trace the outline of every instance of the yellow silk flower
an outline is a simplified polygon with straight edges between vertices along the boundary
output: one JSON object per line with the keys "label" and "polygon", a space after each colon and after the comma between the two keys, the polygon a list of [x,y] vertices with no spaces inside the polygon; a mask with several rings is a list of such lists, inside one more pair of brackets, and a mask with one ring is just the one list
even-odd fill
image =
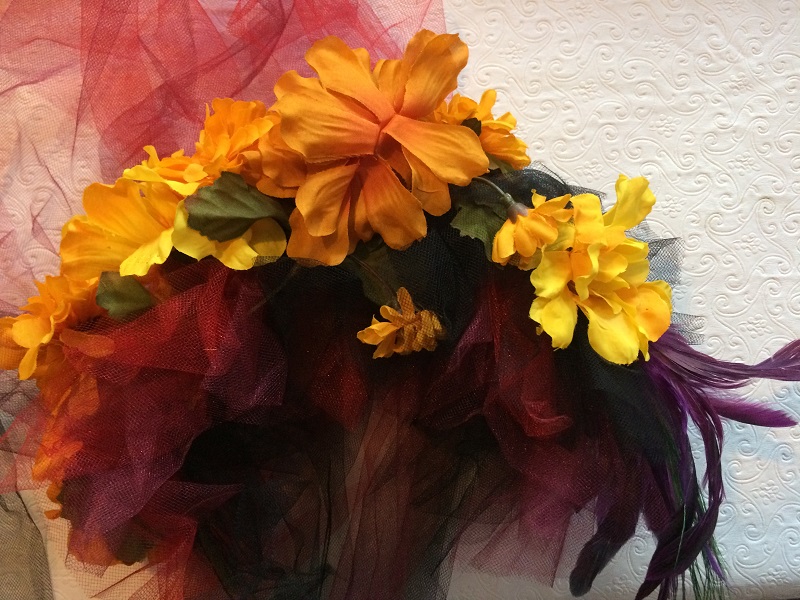
{"label": "yellow silk flower", "polygon": [[0,318],[0,369],[19,369],[19,379],[24,380],[33,377],[39,365],[40,354],[49,343],[59,340],[61,334],[69,328],[99,315],[102,311],[95,303],[97,280],[86,281],[74,280],[64,276],[53,277],[47,276],[44,282],[35,282],[40,295],[28,299],[28,303],[22,307],[24,313],[16,317],[8,317]]}
{"label": "yellow silk flower", "polygon": [[540,265],[530,274],[537,296],[531,307],[530,315],[552,339],[553,347],[564,348],[571,343],[579,308],[589,320],[588,335],[591,346],[604,358],[617,364],[629,364],[636,360],[640,352],[648,359],[648,343],[656,340],[669,328],[671,312],[671,289],[665,281],[645,282],[649,273],[648,244],[627,237],[624,232],[640,223],[650,211],[656,200],[643,176],[631,180],[621,174],[616,184],[617,203],[604,215],[599,199],[590,193],[571,197],[574,213],[574,242],[571,250],[544,250]]}
{"label": "yellow silk flower", "polygon": [[120,178],[113,186],[95,183],[87,187],[83,196],[85,215],[71,218],[63,227],[60,252],[62,260],[62,274],[77,280],[88,280],[98,277],[105,271],[119,272],[123,275],[145,275],[153,264],[163,264],[173,247],[172,235],[176,209],[182,198],[165,183],[153,182],[138,182]]}
{"label": "yellow silk flower", "polygon": [[367,241],[377,232],[391,248],[402,249],[426,234],[425,212],[442,216],[450,207],[448,184],[465,185],[488,169],[488,160],[475,133],[465,127],[434,122],[431,115],[448,94],[456,88],[458,74],[467,62],[468,50],[456,35],[437,35],[424,29],[411,39],[402,59],[380,60],[371,71],[369,54],[363,49],[350,49],[341,39],[331,36],[315,43],[305,57],[319,78],[304,78],[292,71],[281,76],[275,88],[282,140],[305,159],[308,175],[296,194],[296,209],[290,219],[292,231],[287,250],[288,255],[331,265],[339,264],[361,239]]}
{"label": "yellow silk flower", "polygon": [[403,355],[424,349],[431,351],[435,349],[439,339],[443,338],[444,330],[437,316],[432,312],[427,310],[417,311],[410,295],[406,288],[400,287],[397,292],[397,299],[400,307],[400,311],[385,305],[381,307],[380,314],[387,322],[379,321],[373,317],[371,326],[361,331],[357,335],[358,339],[365,343],[377,346],[372,358],[389,357],[396,353]]}
{"label": "yellow silk flower", "polygon": [[483,148],[490,160],[490,167],[494,168],[500,165],[495,164],[498,159],[514,169],[521,169],[530,164],[530,159],[527,154],[527,145],[512,133],[517,123],[513,115],[508,112],[497,118],[492,115],[492,108],[496,101],[497,95],[495,90],[486,90],[483,94],[479,103],[467,97],[455,94],[449,103],[444,101],[433,114],[437,122],[460,125],[465,121],[473,118],[479,120],[481,124],[479,139]]}
{"label": "yellow silk flower", "polygon": [[[286,246],[286,237],[281,227],[271,219],[260,220],[239,238],[223,242],[213,241],[189,228],[182,201],[202,186],[213,184],[223,171],[241,173],[250,184],[268,188],[270,192],[290,197],[305,174],[297,165],[299,158],[276,138],[268,138],[278,121],[278,114],[268,112],[263,103],[217,99],[212,102],[213,113],[207,109],[206,120],[193,156],[187,157],[180,150],[162,159],[151,145],[144,148],[149,157],[141,164],[126,170],[113,186],[96,183],[85,189],[83,200],[85,215],[72,218],[63,228],[61,249],[62,273],[76,279],[93,279],[106,270],[128,275],[145,276],[152,266],[165,262],[173,247],[197,260],[212,255],[231,269],[247,269],[262,260],[271,260],[283,254]],[[286,173],[275,181],[263,173],[262,152],[270,152],[271,169]],[[275,150],[265,146],[270,139],[279,145]]]}
{"label": "yellow silk flower", "polygon": [[[211,108],[206,107],[206,119],[193,155],[187,157],[182,150],[160,159],[154,147],[146,146],[147,159],[140,164],[125,170],[122,178],[145,182],[164,182],[183,197],[193,194],[200,186],[209,185],[224,171],[241,174],[248,183],[273,196],[293,197],[305,174],[302,168],[302,158],[287,147],[280,137],[279,116],[273,111],[268,111],[263,103],[256,101],[237,101],[227,98],[219,98],[212,101]],[[270,174],[264,173],[265,166]]]}
{"label": "yellow silk flower", "polygon": [[529,209],[522,204],[516,203],[509,208],[509,218],[500,228],[493,240],[492,261],[504,265],[510,262],[521,269],[528,270],[538,265],[541,257],[541,250],[547,246],[553,249],[561,249],[571,246],[573,229],[569,223],[572,218],[572,210],[565,207],[570,201],[569,195],[548,200],[534,192],[532,196],[533,209]]}

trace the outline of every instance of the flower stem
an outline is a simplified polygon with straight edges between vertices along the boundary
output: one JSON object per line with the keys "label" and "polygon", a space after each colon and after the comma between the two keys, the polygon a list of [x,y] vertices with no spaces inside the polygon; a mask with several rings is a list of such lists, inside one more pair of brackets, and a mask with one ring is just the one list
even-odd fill
{"label": "flower stem", "polygon": [[510,207],[516,202],[511,195],[503,191],[501,188],[491,181],[483,177],[478,176],[473,179],[483,182],[496,190],[501,196],[506,207]]}
{"label": "flower stem", "polygon": [[519,216],[524,216],[528,214],[528,210],[526,206],[516,201],[513,197],[491,181],[479,176],[474,178],[474,179],[482,182],[494,188],[501,196],[509,218],[514,224]]}

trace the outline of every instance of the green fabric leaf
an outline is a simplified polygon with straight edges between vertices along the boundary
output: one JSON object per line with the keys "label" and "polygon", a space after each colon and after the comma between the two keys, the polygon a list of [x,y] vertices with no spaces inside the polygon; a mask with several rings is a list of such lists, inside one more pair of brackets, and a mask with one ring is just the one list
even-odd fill
{"label": "green fabric leaf", "polygon": [[101,275],[96,296],[96,301],[99,306],[107,310],[109,316],[116,320],[126,320],[153,306],[155,302],[145,287],[133,276],[127,276],[123,277],[114,272],[105,272]]}
{"label": "green fabric leaf", "polygon": [[504,174],[510,173],[516,170],[513,166],[507,162],[491,154],[486,154],[489,159],[489,166],[490,170],[499,169]]}
{"label": "green fabric leaf", "polygon": [[392,306],[396,304],[396,290],[402,286],[390,258],[390,249],[381,239],[376,237],[369,241],[360,243],[352,254],[348,256],[342,264],[343,268],[354,274],[361,280],[363,291],[365,296],[379,306],[386,305]]}
{"label": "green fabric leaf", "polygon": [[491,261],[493,241],[495,236],[506,220],[506,216],[498,214],[498,209],[496,205],[491,206],[482,204],[464,202],[460,205],[457,213],[450,224],[459,231],[461,235],[480,240],[484,245],[487,258]]}
{"label": "green fabric leaf", "polygon": [[188,226],[212,240],[222,242],[231,240],[241,236],[258,220],[266,218],[275,219],[285,230],[289,229],[287,212],[279,200],[261,193],[257,188],[248,185],[240,175],[223,171],[220,177],[210,186],[199,188],[196,193],[186,198],[185,203],[188,214]]}

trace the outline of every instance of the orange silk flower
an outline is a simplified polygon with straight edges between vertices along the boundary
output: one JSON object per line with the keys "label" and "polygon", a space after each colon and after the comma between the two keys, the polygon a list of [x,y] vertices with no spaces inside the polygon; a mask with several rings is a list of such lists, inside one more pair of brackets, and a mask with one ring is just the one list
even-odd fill
{"label": "orange silk flower", "polygon": [[296,193],[296,209],[290,220],[292,232],[287,251],[290,256],[332,265],[339,264],[361,239],[367,241],[377,232],[391,248],[403,249],[426,234],[425,212],[442,216],[450,207],[448,184],[464,185],[488,170],[488,160],[475,133],[466,127],[434,122],[433,113],[447,95],[456,88],[458,74],[467,62],[468,50],[456,35],[439,35],[423,30],[412,38],[402,59],[379,61],[371,71],[369,54],[363,49],[350,49],[341,39],[331,36],[315,43],[305,57],[319,78],[303,78],[292,70],[280,78],[275,88],[282,140],[306,160],[308,176]]}

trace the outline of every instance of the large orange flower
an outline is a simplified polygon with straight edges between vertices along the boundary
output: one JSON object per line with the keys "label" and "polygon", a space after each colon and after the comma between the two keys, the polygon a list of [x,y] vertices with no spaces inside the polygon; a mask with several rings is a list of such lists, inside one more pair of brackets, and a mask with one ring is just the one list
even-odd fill
{"label": "large orange flower", "polygon": [[360,240],[368,240],[377,232],[389,246],[400,250],[426,234],[425,212],[440,216],[450,208],[448,184],[465,185],[488,169],[488,160],[476,135],[466,127],[433,122],[432,114],[457,83],[457,76],[467,62],[468,48],[454,35],[439,35],[423,30],[411,39],[402,59],[379,61],[372,72],[368,53],[363,49],[351,49],[337,37],[328,37],[314,44],[305,57],[319,78],[304,78],[292,71],[280,78],[275,87],[282,138],[289,147],[304,157],[309,175],[296,194],[296,209],[291,219],[292,233],[287,251],[291,257],[312,259],[329,265],[340,263]]}

